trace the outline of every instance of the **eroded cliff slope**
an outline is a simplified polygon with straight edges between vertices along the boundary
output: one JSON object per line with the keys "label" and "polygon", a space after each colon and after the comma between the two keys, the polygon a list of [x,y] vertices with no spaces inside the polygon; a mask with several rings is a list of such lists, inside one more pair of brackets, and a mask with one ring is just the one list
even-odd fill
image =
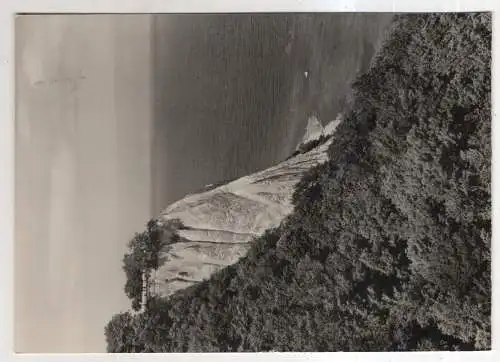
{"label": "eroded cliff slope", "polygon": [[[279,225],[284,218],[293,211],[291,197],[295,186],[300,180],[304,172],[328,159],[327,150],[332,140],[332,135],[340,121],[340,117],[323,127],[316,118],[312,117],[309,121],[303,141],[300,145],[303,151],[276,165],[265,170],[252,174],[203,192],[189,195],[167,207],[157,220],[160,224],[173,220],[180,220],[183,226],[178,232],[180,239],[164,248],[160,256],[161,266],[152,272],[150,285],[153,293],[162,296],[168,296],[176,291],[190,286],[205,279],[223,267],[233,264],[246,254],[252,240],[268,229]],[[318,143],[310,149],[306,146],[312,142]]]}

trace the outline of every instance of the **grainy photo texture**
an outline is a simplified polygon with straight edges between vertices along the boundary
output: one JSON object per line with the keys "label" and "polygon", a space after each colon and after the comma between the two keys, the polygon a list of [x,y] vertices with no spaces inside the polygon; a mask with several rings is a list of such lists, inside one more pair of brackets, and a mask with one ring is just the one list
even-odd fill
{"label": "grainy photo texture", "polygon": [[26,15],[16,17],[16,159],[15,352],[192,352],[490,350],[491,346],[491,13],[366,14],[360,13],[256,14]]}

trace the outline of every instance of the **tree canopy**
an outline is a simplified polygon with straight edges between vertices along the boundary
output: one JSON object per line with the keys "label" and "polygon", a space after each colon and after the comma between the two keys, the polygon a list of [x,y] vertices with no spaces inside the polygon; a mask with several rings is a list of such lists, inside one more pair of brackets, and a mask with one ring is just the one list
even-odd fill
{"label": "tree canopy", "polygon": [[123,258],[123,269],[126,275],[126,283],[124,287],[125,294],[132,300],[132,308],[136,311],[141,310],[144,279],[148,280],[150,276],[151,270],[157,270],[165,261],[161,259],[161,253],[166,252],[169,245],[178,241],[177,229],[183,225],[177,220],[169,220],[161,223],[156,220],[150,220],[146,226],[146,230],[140,233],[136,233],[130,241],[128,245],[128,251]]}

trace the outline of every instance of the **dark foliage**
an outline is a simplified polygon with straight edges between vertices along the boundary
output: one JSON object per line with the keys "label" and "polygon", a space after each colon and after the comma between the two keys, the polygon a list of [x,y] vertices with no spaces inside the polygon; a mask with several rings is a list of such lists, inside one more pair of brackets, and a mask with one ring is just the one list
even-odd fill
{"label": "dark foliage", "polygon": [[337,130],[330,151],[331,161],[311,170],[298,185],[293,197],[295,211],[279,228],[269,231],[255,241],[246,258],[216,274],[209,280],[180,292],[166,300],[154,300],[154,307],[137,317],[136,342],[147,352],[224,351],[341,351],[424,350],[490,349],[491,280],[490,251],[491,227],[490,209],[491,107],[490,95],[491,37],[491,14],[415,14],[397,17],[392,34],[368,71],[354,83],[354,106]]}
{"label": "dark foliage", "polygon": [[300,144],[296,151],[293,152],[292,155],[287,158],[287,160],[300,154],[304,154],[325,143],[331,138],[331,136],[321,135],[321,136],[308,142]]}
{"label": "dark foliage", "polygon": [[154,220],[150,220],[147,224],[145,232],[137,233],[128,245],[129,252],[124,255],[123,260],[123,269],[126,275],[126,283],[124,289],[125,293],[132,300],[132,309],[139,311],[142,303],[143,279],[143,273],[148,281],[150,275],[150,271],[154,269],[158,269],[162,262],[160,256],[160,252],[171,243],[175,243],[178,239],[177,231],[182,224],[177,220],[172,220],[168,222],[160,224]]}
{"label": "dark foliage", "polygon": [[128,312],[118,314],[114,315],[110,322],[105,326],[105,335],[107,343],[107,352],[112,353],[131,353],[140,352],[145,349],[145,345],[141,344],[138,340],[137,329],[138,331],[138,321]]}

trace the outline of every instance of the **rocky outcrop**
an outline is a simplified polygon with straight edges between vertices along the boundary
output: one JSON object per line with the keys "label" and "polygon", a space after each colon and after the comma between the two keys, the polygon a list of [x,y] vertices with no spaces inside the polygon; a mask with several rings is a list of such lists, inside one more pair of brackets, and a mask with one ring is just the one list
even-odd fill
{"label": "rocky outcrop", "polygon": [[306,127],[306,131],[303,137],[301,144],[300,143],[297,147],[298,149],[302,143],[303,144],[314,140],[318,138],[322,135],[324,129],[317,117],[313,116],[308,119],[308,123]]}
{"label": "rocky outcrop", "polygon": [[[272,167],[203,192],[189,195],[167,207],[157,220],[162,223],[177,219],[184,225],[178,232],[181,240],[165,248],[159,257],[163,265],[151,274],[151,286],[153,294],[166,296],[206,279],[215,272],[236,262],[247,253],[253,239],[259,236],[267,229],[278,226],[284,218],[293,211],[291,199],[296,183],[300,181],[303,174],[312,167],[327,160],[327,149],[332,141],[332,136],[327,141],[306,152],[298,154]],[[340,117],[323,128],[317,119],[310,119],[303,142],[308,142],[323,136],[331,136],[340,121]]]}

